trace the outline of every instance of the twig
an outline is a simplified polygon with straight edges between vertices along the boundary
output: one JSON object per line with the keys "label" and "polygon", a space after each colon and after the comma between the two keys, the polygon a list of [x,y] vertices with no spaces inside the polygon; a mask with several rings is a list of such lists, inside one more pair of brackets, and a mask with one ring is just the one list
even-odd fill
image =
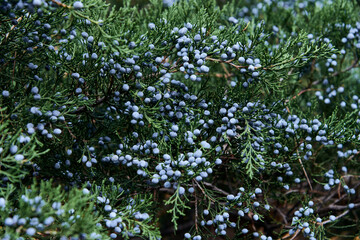
{"label": "twig", "polygon": [[[177,231],[179,232],[184,230],[187,229],[191,228],[193,225],[194,224],[193,221],[188,221],[190,222],[187,222],[178,226]],[[160,230],[162,235],[172,234],[172,236],[174,232],[174,228],[173,226],[168,228],[167,228],[163,230]]]}
{"label": "twig", "polygon": [[[86,106],[82,106],[78,108],[74,111],[70,113],[77,114],[84,112],[86,110]],[[101,99],[95,101],[95,103],[91,105],[91,107],[95,107],[95,106],[99,105],[105,101],[105,97],[104,97],[100,98]]]}
{"label": "twig", "polygon": [[[315,89],[307,88],[309,89],[305,89],[301,91],[297,94],[291,98],[291,101],[292,100],[296,98],[306,92],[311,91],[318,91],[321,89]],[[286,103],[290,101],[290,99],[286,99],[288,100],[285,100],[285,104]]]}
{"label": "twig", "polygon": [[[334,204],[328,206],[328,207],[321,209],[322,212],[326,212],[330,210],[342,210],[350,208],[346,205],[332,205]],[[360,203],[356,203],[352,209],[360,208]]]}
{"label": "twig", "polygon": [[71,131],[66,121],[65,122],[66,127],[67,125],[67,129],[70,134],[72,137],[72,138],[76,139],[76,137]]}
{"label": "twig", "polygon": [[354,68],[358,66],[359,59],[356,59],[352,65],[351,65],[347,68],[341,71],[333,73],[331,76],[333,77],[343,73],[349,71]]}
{"label": "twig", "polygon": [[309,192],[310,193],[314,193],[322,195],[327,195],[328,193],[315,190],[312,190],[308,191],[296,189],[292,189],[292,190],[287,191],[283,194],[287,195],[295,192],[301,193],[305,193]]}
{"label": "twig", "polygon": [[[350,210],[346,210],[346,211],[336,217],[335,220],[336,220],[346,215],[349,211]],[[333,221],[329,219],[330,220],[323,221],[325,222],[317,223],[319,225],[324,225],[329,223]]]}
{"label": "twig", "polygon": [[[223,61],[225,60],[210,58],[212,57],[207,57],[204,59],[209,60],[215,62],[226,63],[236,68],[237,69],[244,68],[248,68],[248,66],[240,66],[232,63],[233,60]],[[255,69],[257,69],[256,66]]]}
{"label": "twig", "polygon": [[16,56],[17,52],[15,51],[14,57],[13,70],[12,76],[13,78],[13,82],[14,80],[15,69],[16,63]]}
{"label": "twig", "polygon": [[227,69],[224,63],[221,63],[222,66],[226,74],[225,75],[226,80],[228,80],[228,77],[231,76],[231,75]]}
{"label": "twig", "polygon": [[203,182],[204,185],[210,187],[214,190],[219,192],[226,196],[230,194],[229,193],[215,186],[210,183],[206,182]]}
{"label": "twig", "polygon": [[214,204],[216,201],[206,194],[204,190],[196,180],[194,180],[194,181],[199,188],[201,190],[205,197],[209,198]]}
{"label": "twig", "polygon": [[250,21],[249,21],[246,26],[242,29],[242,32],[246,31],[246,30],[250,24]]}
{"label": "twig", "polygon": [[230,77],[234,76],[234,74],[225,74],[217,73],[213,76],[220,78],[226,78],[226,79]]}
{"label": "twig", "polygon": [[51,0],[51,1],[59,6],[66,8],[71,9],[71,6],[69,6],[63,3],[59,2],[55,0]]}
{"label": "twig", "polygon": [[313,190],[310,180],[305,169],[301,159],[300,156],[298,149],[296,149],[297,155],[298,155],[298,159],[301,165],[301,166],[306,178],[311,190]]}
{"label": "twig", "polygon": [[[299,233],[300,233],[300,229],[296,229],[298,230],[294,233],[294,236],[289,240],[294,240]],[[286,234],[285,236],[280,239],[285,239],[290,237],[291,235],[290,234]]]}
{"label": "twig", "polygon": [[[15,30],[16,25],[13,25],[10,30],[6,35],[1,44],[2,44],[7,41],[8,37],[9,37],[10,33],[14,28]],[[21,21],[23,17],[19,17],[17,20],[17,22]]]}
{"label": "twig", "polygon": [[294,240],[300,232],[300,228],[299,230],[298,228],[294,235],[290,240]]}
{"label": "twig", "polygon": [[[197,233],[198,231],[198,207],[197,202],[198,204],[198,199],[196,193],[196,191],[194,191],[195,199],[195,228]],[[192,181],[193,187],[195,190],[194,180]]]}
{"label": "twig", "polygon": [[287,225],[288,223],[286,216],[279,208],[275,207],[275,211],[276,210],[279,212],[283,219],[285,224]]}

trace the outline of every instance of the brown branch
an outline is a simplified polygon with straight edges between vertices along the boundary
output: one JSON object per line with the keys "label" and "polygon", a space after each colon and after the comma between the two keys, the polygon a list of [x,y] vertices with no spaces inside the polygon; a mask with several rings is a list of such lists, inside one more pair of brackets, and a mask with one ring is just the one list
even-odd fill
{"label": "brown branch", "polygon": [[[292,100],[294,100],[295,99],[304,93],[310,91],[318,91],[321,89],[315,89],[307,88],[309,89],[304,89],[297,94],[290,99]],[[285,103],[289,102],[291,100],[289,99],[285,100]]]}
{"label": "brown branch", "polygon": [[[349,211],[350,210],[346,210],[346,211],[336,217],[335,220],[336,220],[346,215]],[[324,225],[328,223],[332,222],[330,219],[323,222],[319,223],[316,224],[320,225]]]}
{"label": "brown branch", "polygon": [[[299,162],[301,166],[306,178],[311,190],[313,190],[310,180],[305,169],[300,156],[298,149],[296,149],[297,154]],[[296,140],[295,141],[296,143]]]}
{"label": "brown branch", "polygon": [[[204,59],[209,60],[215,62],[226,63],[236,68],[237,69],[244,68],[248,68],[248,66],[240,66],[232,63],[233,60],[223,61],[225,60],[210,58],[212,57],[207,57]],[[256,66],[255,69],[257,69]]]}
{"label": "brown branch", "polygon": [[196,180],[194,180],[194,181],[199,188],[201,190],[205,197],[207,197],[211,202],[215,203],[216,201],[206,194],[204,190]]}
{"label": "brown branch", "polygon": [[[195,197],[195,221],[194,219],[195,223],[195,227],[197,233],[198,231],[198,199],[196,193],[196,191],[194,191]],[[194,181],[193,179],[192,183],[194,190],[195,188]]]}
{"label": "brown branch", "polygon": [[[294,235],[291,239],[291,240],[295,239],[296,236],[300,233],[300,229],[296,229],[298,230],[294,233]],[[288,233],[286,235],[281,238],[282,239],[286,239],[292,236]]]}
{"label": "brown branch", "polygon": [[286,195],[297,192],[298,193],[313,193],[315,194],[326,195],[327,197],[328,193],[315,190],[305,191],[307,190],[301,189],[302,190],[296,189],[291,189],[293,190],[286,191],[284,194]]}
{"label": "brown branch", "polygon": [[215,186],[210,183],[206,182],[203,182],[204,185],[210,187],[214,190],[219,192],[226,196],[230,195],[229,194],[229,193]]}
{"label": "brown branch", "polygon": [[66,121],[65,120],[65,124],[69,133],[72,137],[74,139],[76,139],[76,137],[71,131]]}
{"label": "brown branch", "polygon": [[[6,33],[5,37],[2,42],[1,44],[2,44],[7,41],[8,37],[9,37],[10,33],[14,28],[15,30],[16,25],[12,25],[12,26],[9,32]],[[21,21],[23,17],[22,16],[18,18],[17,21],[17,22]]]}
{"label": "brown branch", "polygon": [[250,21],[249,21],[246,26],[242,29],[242,32],[246,31],[249,25],[250,25]]}
{"label": "brown branch", "polygon": [[220,78],[226,78],[226,79],[230,77],[234,76],[234,74],[225,74],[217,73],[214,75],[213,76]]}
{"label": "brown branch", "polygon": [[14,81],[15,68],[16,64],[16,56],[17,52],[15,51],[14,57],[13,70],[13,71],[12,75],[13,79],[12,81]]}
{"label": "brown branch", "polygon": [[288,223],[286,215],[278,208],[276,207],[274,207],[275,210],[279,212],[279,213],[283,219],[284,222],[287,226]]}
{"label": "brown branch", "polygon": [[[180,224],[177,229],[177,232],[184,231],[186,229],[190,229],[193,225],[194,224],[192,220],[183,224]],[[173,236],[175,230],[173,226],[169,227],[163,230],[160,230],[162,235],[166,235],[171,234]]]}
{"label": "brown branch", "polygon": [[356,59],[353,64],[348,67],[345,69],[341,71],[333,73],[331,76],[333,77],[346,72],[349,71],[354,68],[359,66],[358,61],[359,63],[359,59]]}
{"label": "brown branch", "polygon": [[294,240],[300,232],[300,228],[299,230],[298,228],[294,235],[290,240]]}
{"label": "brown branch", "polygon": [[[74,111],[70,113],[77,114],[81,113],[87,110],[87,107],[86,106],[82,106],[78,108]],[[105,101],[106,97],[104,97],[100,98],[101,99],[95,101],[95,103],[91,105],[91,107],[95,107],[95,106],[99,105]]]}
{"label": "brown branch", "polygon": [[71,9],[72,7],[65,4],[57,1],[55,0],[51,0],[51,1],[59,6],[62,6],[60,7]]}
{"label": "brown branch", "polygon": [[[336,211],[348,209],[349,208],[348,205],[336,205],[332,204],[327,207],[322,209],[321,208],[321,212],[326,212],[332,210],[336,210]],[[360,203],[356,203],[352,209],[360,208]]]}

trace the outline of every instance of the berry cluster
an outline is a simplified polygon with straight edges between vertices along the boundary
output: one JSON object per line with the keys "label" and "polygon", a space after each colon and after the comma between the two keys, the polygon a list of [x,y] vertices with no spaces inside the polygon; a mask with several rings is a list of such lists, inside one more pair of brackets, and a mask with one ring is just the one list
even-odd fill
{"label": "berry cluster", "polygon": [[[3,33],[0,45],[0,122],[0,173],[1,177],[0,198],[1,233],[6,239],[55,235],[62,239],[148,238],[158,240],[170,225],[159,229],[158,222],[171,222],[175,231],[180,231],[185,239],[206,239],[213,235],[270,240],[283,234],[267,227],[279,216],[288,234],[296,237],[300,232],[308,239],[320,239],[325,233],[324,224],[338,220],[358,207],[358,158],[360,102],[357,75],[360,34],[360,24],[355,7],[335,1],[260,1],[253,3],[225,5],[222,10],[212,1],[160,1],[145,11],[124,5],[114,12],[102,0],[80,1],[35,0],[31,1],[4,0],[1,4],[0,29]],[[333,18],[332,10],[337,8],[346,9]],[[329,22],[322,28],[316,15]],[[280,17],[287,17],[295,24],[291,27]],[[129,16],[140,16],[130,22]],[[169,214],[162,214],[165,205]],[[188,220],[193,227],[186,227]]]}

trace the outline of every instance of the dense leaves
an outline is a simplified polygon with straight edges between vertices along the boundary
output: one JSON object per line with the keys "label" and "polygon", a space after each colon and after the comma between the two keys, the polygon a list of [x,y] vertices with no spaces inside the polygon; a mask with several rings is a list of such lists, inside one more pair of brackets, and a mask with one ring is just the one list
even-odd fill
{"label": "dense leaves", "polygon": [[359,159],[358,155],[360,114],[359,85],[360,24],[358,3],[354,1],[232,1],[220,6],[214,1],[151,1],[140,8],[126,1],[116,8],[101,0],[72,1],[42,0],[24,1],[3,0],[0,11],[0,176],[0,232],[4,239],[137,239],[209,239],[213,238],[248,239],[294,239],[300,236],[311,239],[325,239],[335,235],[357,236],[360,228],[356,215],[360,206],[358,190]]}

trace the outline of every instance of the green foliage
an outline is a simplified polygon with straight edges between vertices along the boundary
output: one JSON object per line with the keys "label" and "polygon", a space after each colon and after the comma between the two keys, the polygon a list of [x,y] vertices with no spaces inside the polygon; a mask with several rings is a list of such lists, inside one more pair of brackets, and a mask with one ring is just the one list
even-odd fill
{"label": "green foliage", "polygon": [[[39,184],[35,183],[31,185],[31,188],[27,189],[23,192],[19,192],[15,186],[11,184],[7,185],[6,189],[3,189],[1,194],[7,201],[6,207],[1,210],[1,218],[5,220],[9,217],[16,217],[18,219],[22,219],[27,223],[24,225],[33,226],[43,222],[43,230],[35,235],[41,238],[60,236],[75,236],[80,233],[100,233],[101,229],[95,225],[101,220],[93,210],[94,205],[91,202],[95,195],[84,195],[81,190],[73,189],[65,193],[61,186],[54,188],[53,183],[43,181]],[[22,226],[15,228],[11,226],[7,226],[1,229],[1,236],[8,234],[16,238],[20,236],[26,236],[26,229]],[[102,233],[100,236],[106,239],[106,235]],[[19,199],[16,201],[10,201],[10,199]],[[46,219],[53,219],[47,222]],[[90,237],[94,239],[96,237]]]}
{"label": "green foliage", "polygon": [[215,235],[221,238],[245,239],[296,238],[301,235],[310,239],[328,239],[334,235],[345,238],[358,236],[360,227],[356,217],[359,209],[359,169],[360,121],[359,78],[360,32],[359,5],[357,1],[230,1],[220,5],[216,0],[141,1],[141,7],[129,0],[115,6],[101,0],[72,1],[42,0],[27,1],[5,0],[0,5],[0,233],[3,239],[178,239],[209,239]]}

